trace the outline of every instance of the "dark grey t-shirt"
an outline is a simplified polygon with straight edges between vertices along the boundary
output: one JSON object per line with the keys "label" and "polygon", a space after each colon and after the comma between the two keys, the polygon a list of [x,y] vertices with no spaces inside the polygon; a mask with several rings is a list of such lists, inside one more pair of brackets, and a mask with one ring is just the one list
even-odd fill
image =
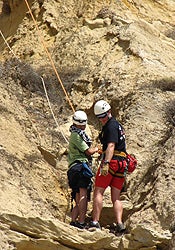
{"label": "dark grey t-shirt", "polygon": [[104,126],[103,125],[102,131],[99,136],[100,141],[103,145],[103,151],[105,151],[107,147],[107,144],[111,142],[115,143],[115,150],[122,151],[122,152],[126,152],[126,151],[125,132],[121,124],[113,117],[111,118],[110,118]]}

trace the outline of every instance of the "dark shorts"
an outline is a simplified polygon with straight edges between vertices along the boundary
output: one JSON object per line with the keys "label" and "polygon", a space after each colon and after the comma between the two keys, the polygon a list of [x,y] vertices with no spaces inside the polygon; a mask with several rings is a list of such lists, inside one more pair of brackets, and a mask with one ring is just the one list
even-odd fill
{"label": "dark shorts", "polygon": [[85,177],[83,174],[83,168],[81,163],[78,163],[74,165],[67,171],[68,181],[69,186],[74,192],[79,193],[79,188],[88,188],[91,183],[91,178]]}

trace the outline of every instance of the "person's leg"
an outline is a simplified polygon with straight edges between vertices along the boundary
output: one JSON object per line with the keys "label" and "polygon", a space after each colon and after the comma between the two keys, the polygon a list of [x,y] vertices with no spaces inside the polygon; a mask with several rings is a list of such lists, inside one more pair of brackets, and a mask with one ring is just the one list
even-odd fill
{"label": "person's leg", "polygon": [[116,221],[118,224],[122,224],[122,219],[123,209],[122,202],[120,200],[120,192],[122,192],[118,189],[114,187],[111,187],[111,198],[113,205],[114,213]]}
{"label": "person's leg", "polygon": [[79,213],[79,208],[78,203],[79,205],[80,194],[78,193],[76,193],[75,199],[75,203],[76,203],[72,210],[71,216],[72,218],[72,222],[75,222],[78,217]]}
{"label": "person's leg", "polygon": [[96,187],[95,187],[93,199],[93,221],[95,222],[99,221],[102,208],[103,202],[103,196],[105,189],[106,188]]}
{"label": "person's leg", "polygon": [[87,188],[80,188],[79,199],[79,221],[80,223],[84,223],[85,221],[86,214],[87,210]]}
{"label": "person's leg", "polygon": [[103,195],[105,190],[110,184],[112,177],[113,176],[109,174],[106,176],[102,176],[100,173],[100,168],[98,168],[98,169],[95,180],[95,188],[93,194],[93,205],[92,222],[90,223],[90,227],[92,227],[101,228],[99,222],[100,217],[102,208],[103,206]]}

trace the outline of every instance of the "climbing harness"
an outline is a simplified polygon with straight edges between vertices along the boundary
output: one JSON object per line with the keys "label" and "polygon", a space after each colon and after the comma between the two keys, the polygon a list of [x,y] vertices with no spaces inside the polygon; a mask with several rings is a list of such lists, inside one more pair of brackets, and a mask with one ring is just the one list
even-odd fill
{"label": "climbing harness", "polygon": [[[137,165],[137,161],[134,155],[130,154],[120,151],[114,150],[113,158],[111,160],[109,164],[109,172],[112,176],[121,178],[126,177],[127,173],[132,173],[135,169]],[[101,166],[102,166],[104,161],[105,156],[105,152],[104,150],[99,158],[101,162],[100,165]],[[115,165],[117,164],[119,168],[114,170],[113,168],[116,168]],[[114,167],[113,166],[114,164]]]}

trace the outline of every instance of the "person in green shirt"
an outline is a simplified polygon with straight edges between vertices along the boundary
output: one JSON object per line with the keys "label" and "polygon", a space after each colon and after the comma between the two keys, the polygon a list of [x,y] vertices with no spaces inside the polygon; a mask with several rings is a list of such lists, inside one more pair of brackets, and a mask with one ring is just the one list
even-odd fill
{"label": "person in green shirt", "polygon": [[85,112],[81,110],[79,110],[74,113],[73,118],[73,123],[70,127],[70,131],[71,133],[69,141],[68,156],[68,160],[69,168],[67,172],[69,186],[72,190],[72,200],[75,199],[75,205],[72,210],[71,216],[71,220],[70,225],[83,229],[86,227],[85,219],[86,217],[88,198],[88,189],[91,187],[93,174],[91,168],[91,164],[92,160],[91,156],[98,151],[98,147],[91,147],[92,142],[88,135],[86,134],[85,130],[87,123],[87,116]]}

